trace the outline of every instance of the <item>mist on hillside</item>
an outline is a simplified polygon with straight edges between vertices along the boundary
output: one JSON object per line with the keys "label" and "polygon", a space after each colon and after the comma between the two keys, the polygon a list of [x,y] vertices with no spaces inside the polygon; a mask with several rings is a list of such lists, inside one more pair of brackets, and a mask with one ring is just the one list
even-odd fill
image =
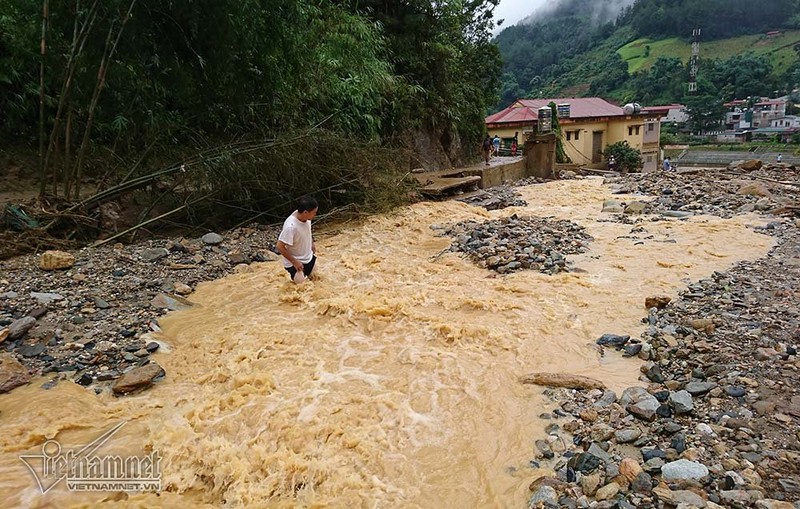
{"label": "mist on hillside", "polygon": [[623,9],[634,4],[636,0],[558,0],[541,7],[525,19],[520,23],[530,24],[546,20],[551,17],[557,16],[558,17],[574,15],[581,16],[587,16],[593,23],[598,25],[604,23],[615,20]]}

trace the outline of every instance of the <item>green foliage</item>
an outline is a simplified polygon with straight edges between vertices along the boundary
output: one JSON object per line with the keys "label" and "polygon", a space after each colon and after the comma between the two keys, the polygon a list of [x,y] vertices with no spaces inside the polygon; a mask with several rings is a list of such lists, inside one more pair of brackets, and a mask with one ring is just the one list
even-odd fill
{"label": "green foliage", "polygon": [[[699,134],[719,127],[724,114],[724,109],[722,105],[722,101],[714,95],[705,94],[701,95],[686,96],[684,99],[689,117],[689,125],[692,131]],[[698,90],[702,93],[702,89]]]}
{"label": "green foliage", "polygon": [[767,2],[754,2],[750,0],[674,0],[666,2],[662,0],[638,0],[623,14],[623,19],[630,22],[640,37],[647,36],[661,37],[684,33],[688,28],[702,27],[702,35],[705,40],[731,37],[745,33],[764,32],[784,27],[791,28],[790,20],[800,9],[800,3],[796,0],[771,0]]}
{"label": "green foliage", "polygon": [[639,170],[642,166],[642,157],[640,151],[630,146],[627,141],[620,141],[606,147],[602,154],[608,159],[613,156],[616,162],[618,171],[626,172]]}

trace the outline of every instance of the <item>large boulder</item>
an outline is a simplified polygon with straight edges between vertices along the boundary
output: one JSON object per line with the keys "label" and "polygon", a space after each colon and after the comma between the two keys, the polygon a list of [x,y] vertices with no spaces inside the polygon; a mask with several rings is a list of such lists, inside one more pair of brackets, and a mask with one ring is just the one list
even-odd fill
{"label": "large boulder", "polygon": [[739,166],[742,169],[748,171],[754,171],[760,169],[763,165],[763,161],[755,159],[750,159],[752,160],[747,160],[742,162]]}

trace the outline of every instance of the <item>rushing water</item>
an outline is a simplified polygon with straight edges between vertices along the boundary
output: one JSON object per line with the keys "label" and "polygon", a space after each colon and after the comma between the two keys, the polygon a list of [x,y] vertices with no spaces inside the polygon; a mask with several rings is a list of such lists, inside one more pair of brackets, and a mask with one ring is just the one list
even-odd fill
{"label": "rushing water", "polygon": [[[711,217],[643,222],[646,232],[631,235],[632,226],[610,221],[599,209],[610,193],[598,180],[557,182],[519,189],[530,206],[489,212],[456,202],[422,203],[354,225],[318,233],[320,280],[294,287],[278,263],[253,264],[246,271],[200,285],[190,299],[198,306],[161,319],[167,351],[154,356],[167,372],[167,379],[140,395],[117,398],[65,382],[46,392],[35,383],[0,397],[0,504],[7,507],[59,507],[107,502],[112,506],[217,507],[524,507],[530,482],[544,472],[528,467],[544,425],[537,415],[555,408],[538,387],[520,385],[518,376],[535,371],[559,371],[595,377],[617,391],[637,382],[639,363],[613,352],[601,355],[593,341],[604,333],[640,335],[646,295],[675,294],[685,285],[741,260],[764,256],[773,241],[747,227],[760,220],[750,215],[727,220]],[[586,227],[594,239],[588,253],[570,258],[581,271],[550,276],[526,271],[502,277],[477,267],[453,252],[438,256],[450,244],[429,226],[462,220],[503,217],[516,213],[570,219]],[[162,494],[70,493],[62,483],[43,496],[19,454],[41,454],[43,441],[56,438],[65,449],[84,445],[122,421],[128,422],[98,453],[140,455],[155,449],[161,456]]]}

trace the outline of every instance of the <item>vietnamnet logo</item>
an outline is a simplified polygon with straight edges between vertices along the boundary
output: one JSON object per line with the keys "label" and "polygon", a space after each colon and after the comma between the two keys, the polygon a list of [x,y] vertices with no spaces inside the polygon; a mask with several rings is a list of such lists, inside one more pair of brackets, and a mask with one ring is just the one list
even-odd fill
{"label": "vietnamnet logo", "polygon": [[161,483],[160,458],[156,450],[145,456],[98,455],[94,453],[125,425],[124,420],[90,443],[77,450],[73,449],[63,452],[61,444],[55,440],[48,440],[42,446],[42,455],[21,455],[20,459],[32,473],[42,493],[46,493],[64,480],[69,491],[127,491],[132,492],[161,491]]}

